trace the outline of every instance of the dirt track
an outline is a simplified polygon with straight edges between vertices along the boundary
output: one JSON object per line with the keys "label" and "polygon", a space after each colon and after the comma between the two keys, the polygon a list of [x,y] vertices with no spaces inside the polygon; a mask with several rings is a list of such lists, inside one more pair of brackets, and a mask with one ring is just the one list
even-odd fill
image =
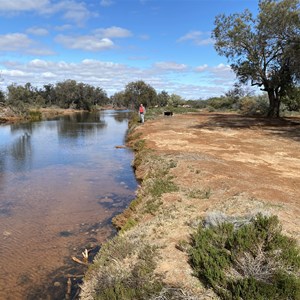
{"label": "dirt track", "polygon": [[230,215],[238,215],[253,214],[260,212],[277,214],[283,226],[284,232],[300,241],[300,118],[291,118],[283,120],[269,120],[257,118],[248,118],[233,114],[201,113],[194,113],[185,115],[175,115],[171,117],[161,117],[155,120],[148,121],[135,131],[142,133],[141,138],[146,140],[148,147],[154,149],[160,154],[170,157],[178,164],[172,170],[172,174],[176,183],[181,188],[178,193],[164,194],[163,199],[163,206],[161,215],[149,221],[144,229],[138,228],[152,243],[162,246],[161,259],[158,269],[158,273],[163,273],[167,282],[175,285],[181,282],[185,287],[194,289],[195,283],[188,265],[186,255],[179,251],[176,246],[180,240],[188,240],[191,233],[191,222],[208,213],[217,211]]}

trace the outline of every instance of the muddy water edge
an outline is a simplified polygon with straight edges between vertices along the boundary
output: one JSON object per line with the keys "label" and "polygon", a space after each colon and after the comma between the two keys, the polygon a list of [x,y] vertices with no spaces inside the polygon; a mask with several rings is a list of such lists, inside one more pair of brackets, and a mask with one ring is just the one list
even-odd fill
{"label": "muddy water edge", "polygon": [[86,265],[75,262],[72,257],[83,261],[82,251],[88,249],[90,262],[104,241],[116,233],[110,220],[126,208],[133,198],[137,184],[131,165],[133,154],[129,149],[115,147],[123,144],[128,125],[129,111],[103,111],[98,113],[80,113],[40,122],[0,126],[0,270],[0,299],[74,299],[78,290],[78,286],[86,270]]}

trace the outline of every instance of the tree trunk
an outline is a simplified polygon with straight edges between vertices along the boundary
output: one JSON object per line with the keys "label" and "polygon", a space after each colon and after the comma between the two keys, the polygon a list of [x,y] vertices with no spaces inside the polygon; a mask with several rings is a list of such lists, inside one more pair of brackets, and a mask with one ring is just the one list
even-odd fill
{"label": "tree trunk", "polygon": [[280,99],[278,95],[277,96],[275,92],[272,88],[271,90],[268,90],[269,103],[269,107],[268,114],[267,116],[270,118],[279,118],[280,114]]}

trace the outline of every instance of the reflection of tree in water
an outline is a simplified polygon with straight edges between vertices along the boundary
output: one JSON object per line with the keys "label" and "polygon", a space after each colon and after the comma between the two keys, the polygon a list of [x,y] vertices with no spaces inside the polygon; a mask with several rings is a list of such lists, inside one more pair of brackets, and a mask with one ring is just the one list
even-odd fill
{"label": "reflection of tree in water", "polygon": [[82,136],[90,135],[94,135],[98,130],[107,127],[106,121],[101,120],[99,114],[95,113],[87,113],[83,112],[83,113],[74,114],[72,115],[66,116],[62,118],[58,125],[58,133],[60,137],[76,138]]}
{"label": "reflection of tree in water", "polygon": [[28,160],[31,159],[32,155],[31,138],[30,133],[26,132],[18,138],[12,145],[10,151],[11,156],[14,158],[13,161],[17,170],[23,169],[27,162],[31,162]]}
{"label": "reflection of tree in water", "polygon": [[128,111],[124,112],[125,111],[121,111],[119,112],[115,112],[113,115],[114,119],[118,122],[122,122],[127,121],[130,117],[132,113],[133,112]]}
{"label": "reflection of tree in water", "polygon": [[11,132],[14,133],[21,131],[19,132],[24,132],[28,134],[32,135],[32,133],[36,126],[36,124],[40,124],[38,122],[36,123],[27,122],[29,123],[24,123],[14,124],[10,125]]}
{"label": "reflection of tree in water", "polygon": [[5,172],[5,165],[6,159],[5,161],[6,156],[6,152],[4,150],[3,152],[1,148],[0,150],[0,182],[1,184],[1,180],[4,170]]}

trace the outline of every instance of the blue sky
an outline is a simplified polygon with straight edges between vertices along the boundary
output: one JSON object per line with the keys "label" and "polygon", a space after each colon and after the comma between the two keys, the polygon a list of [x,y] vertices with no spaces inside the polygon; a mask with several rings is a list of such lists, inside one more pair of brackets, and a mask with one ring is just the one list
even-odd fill
{"label": "blue sky", "polygon": [[0,89],[5,90],[8,85],[14,83],[22,85],[29,81],[34,86],[41,87],[45,84],[71,79],[100,87],[106,91],[109,96],[124,89],[129,82],[142,80],[154,87],[158,92],[165,90],[170,94],[174,93],[186,99],[206,99],[213,96],[220,96],[231,88],[235,80],[225,57],[219,57],[214,48],[210,33],[214,27],[215,16],[222,13],[228,14],[240,12],[247,8],[255,14],[257,12],[258,0],[89,0],[0,0],[0,68],[1,76]]}

